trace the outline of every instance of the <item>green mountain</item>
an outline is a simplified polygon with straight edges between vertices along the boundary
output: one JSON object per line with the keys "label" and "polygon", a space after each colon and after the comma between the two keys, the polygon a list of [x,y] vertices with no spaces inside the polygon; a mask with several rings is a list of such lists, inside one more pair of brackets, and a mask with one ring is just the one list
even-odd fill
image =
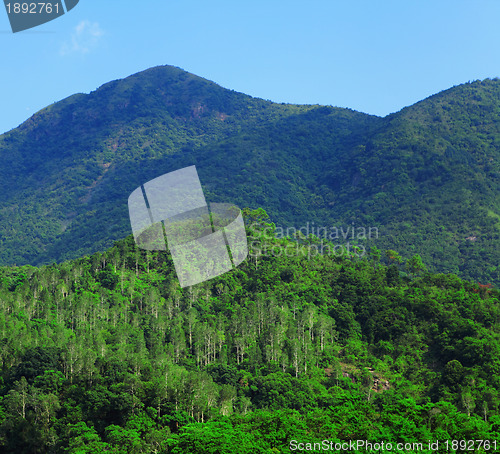
{"label": "green mountain", "polygon": [[[500,181],[499,177],[500,129],[500,80],[487,80],[454,87],[384,118],[332,107],[277,104],[225,89],[216,84],[171,66],[157,67],[105,85],[88,95],[78,94],[47,107],[15,129],[0,136],[0,263],[34,265],[62,261],[105,249],[130,233],[126,198],[138,185],[163,174],[195,163],[208,201],[237,203],[240,207],[263,207],[285,234],[300,228],[306,233],[321,226],[340,247],[351,241],[366,248],[394,249],[407,258],[418,252],[431,270],[455,273],[467,279],[500,285]],[[371,228],[375,235],[363,236]]]}
{"label": "green mountain", "polygon": [[[180,289],[169,253],[137,250],[131,235],[106,252],[60,264],[41,267],[0,267],[0,451],[5,454],[52,453],[83,454],[99,453],[220,454],[286,453],[327,439],[331,452],[368,452],[368,444],[334,450],[335,444],[359,440],[379,445],[373,452],[499,452],[500,427],[500,292],[450,275],[425,273],[414,259],[405,264],[382,265],[375,254],[370,260],[351,256],[283,254],[257,256],[267,241],[274,250],[294,249],[297,244],[287,239],[272,239],[273,226],[258,212],[246,212],[251,256],[238,269],[196,286]],[[428,442],[439,443],[439,449],[428,450]],[[392,443],[392,449],[380,448],[380,443]],[[310,241],[304,240],[299,247],[311,248]],[[471,440],[464,449],[459,440]]]}

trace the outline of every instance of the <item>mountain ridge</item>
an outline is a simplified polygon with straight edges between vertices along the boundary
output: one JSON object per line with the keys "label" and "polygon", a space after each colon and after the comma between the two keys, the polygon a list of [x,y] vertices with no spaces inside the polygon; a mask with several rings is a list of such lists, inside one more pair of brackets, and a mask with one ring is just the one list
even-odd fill
{"label": "mountain ridge", "polygon": [[135,187],[159,175],[195,163],[208,201],[230,201],[242,206],[264,207],[277,224],[299,226],[311,221],[321,225],[379,225],[383,235],[373,247],[395,249],[408,256],[418,251],[432,268],[483,282],[500,283],[498,217],[500,210],[498,157],[500,148],[500,81],[489,79],[453,87],[383,118],[348,109],[315,105],[276,104],[223,88],[215,83],[172,66],[158,67],[107,83],[89,94],[75,94],[36,113],[20,126],[0,136],[0,245],[0,263],[39,264],[65,260],[109,247],[112,242],[129,234],[126,198]]}

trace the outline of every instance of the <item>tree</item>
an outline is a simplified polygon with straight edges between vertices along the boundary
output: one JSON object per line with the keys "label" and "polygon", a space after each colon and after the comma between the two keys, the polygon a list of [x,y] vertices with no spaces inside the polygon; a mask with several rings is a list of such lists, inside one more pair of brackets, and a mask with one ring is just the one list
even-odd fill
{"label": "tree", "polygon": [[410,259],[408,261],[406,265],[407,268],[413,276],[415,276],[426,270],[426,266],[423,263],[421,258],[419,254],[415,255]]}
{"label": "tree", "polygon": [[20,380],[15,383],[13,389],[10,390],[5,400],[6,406],[9,410],[12,415],[15,415],[25,419],[30,399],[30,386],[27,381],[23,375]]}
{"label": "tree", "polygon": [[378,248],[374,247],[373,246],[370,250],[370,256],[372,260],[374,269],[376,268],[377,264],[379,264],[381,257],[381,252]]}
{"label": "tree", "polygon": [[471,413],[474,409],[476,405],[475,406],[475,401],[472,394],[469,390],[464,390],[462,393],[461,397],[462,401],[462,404],[467,413],[467,416],[470,417]]}
{"label": "tree", "polygon": [[390,263],[390,264],[394,264],[398,265],[402,263],[403,261],[402,256],[401,258],[400,254],[393,250],[387,250],[386,249],[385,254],[388,259]]}
{"label": "tree", "polygon": [[93,427],[88,427],[86,423],[82,421],[74,424],[70,424],[65,428],[66,432],[66,437],[68,441],[68,452],[72,454],[101,454],[102,452],[106,452],[110,450],[111,446],[107,443],[102,442],[101,439]]}

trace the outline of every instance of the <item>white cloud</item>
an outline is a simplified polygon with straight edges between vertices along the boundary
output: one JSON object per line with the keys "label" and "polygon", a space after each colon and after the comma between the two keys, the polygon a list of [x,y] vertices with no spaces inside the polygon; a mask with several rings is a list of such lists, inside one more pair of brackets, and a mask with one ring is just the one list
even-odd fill
{"label": "white cloud", "polygon": [[76,53],[84,54],[88,53],[97,46],[104,33],[98,23],[92,23],[87,20],[83,20],[75,27],[72,33],[70,42],[63,43],[60,50],[60,54],[63,56]]}

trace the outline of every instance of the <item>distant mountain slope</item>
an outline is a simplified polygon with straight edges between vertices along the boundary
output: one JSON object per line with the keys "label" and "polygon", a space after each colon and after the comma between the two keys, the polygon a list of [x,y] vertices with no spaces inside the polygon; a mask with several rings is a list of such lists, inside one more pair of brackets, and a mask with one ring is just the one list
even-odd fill
{"label": "distant mountain slope", "polygon": [[[397,250],[423,253],[428,263],[441,271],[457,273],[466,278],[499,283],[500,237],[500,80],[484,80],[455,87],[431,97],[384,119],[385,126],[369,137],[339,166],[330,166],[325,172],[332,181],[330,185],[340,191],[338,205],[346,212],[353,213],[357,222],[380,223],[385,227],[379,243]],[[355,188],[349,186],[349,181],[356,182]],[[346,171],[347,175],[341,180],[341,173]]]}
{"label": "distant mountain slope", "polygon": [[500,116],[500,81],[490,80],[455,87],[385,118],[332,107],[276,104],[222,88],[216,84],[171,66],[153,68],[121,80],[110,82],[88,95],[78,94],[43,109],[16,129],[0,136],[0,263],[38,264],[67,259],[103,249],[130,233],[126,198],[135,187],[159,175],[195,163],[209,201],[230,201],[243,206],[263,206],[278,225],[301,227],[314,222],[316,226],[378,227],[380,236],[365,246],[396,250],[407,257],[419,252],[430,269],[457,273],[466,278],[500,284],[500,189],[499,184]]}

